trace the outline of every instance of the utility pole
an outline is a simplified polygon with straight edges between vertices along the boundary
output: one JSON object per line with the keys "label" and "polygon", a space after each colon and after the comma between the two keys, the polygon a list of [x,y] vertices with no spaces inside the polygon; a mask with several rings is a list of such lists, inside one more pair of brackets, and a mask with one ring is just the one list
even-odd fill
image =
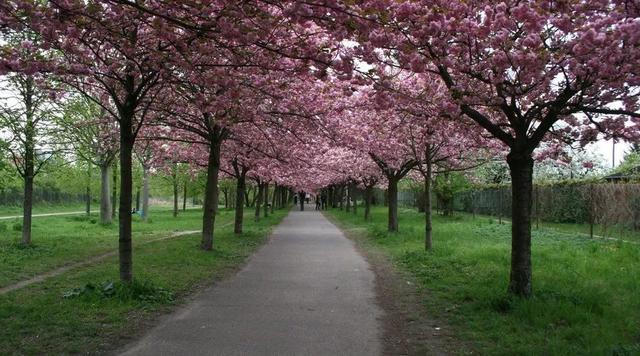
{"label": "utility pole", "polygon": [[612,149],[612,169],[615,168],[615,139],[613,139],[612,142],[613,142]]}

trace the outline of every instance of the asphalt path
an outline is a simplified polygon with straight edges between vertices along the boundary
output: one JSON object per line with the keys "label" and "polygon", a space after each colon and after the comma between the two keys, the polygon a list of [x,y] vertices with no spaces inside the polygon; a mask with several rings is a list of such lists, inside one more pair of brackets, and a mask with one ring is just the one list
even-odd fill
{"label": "asphalt path", "polygon": [[165,319],[139,340],[125,348],[124,355],[378,355],[382,353],[380,319],[383,312],[375,302],[374,275],[368,264],[346,237],[320,213],[312,210],[307,205],[307,212],[292,211],[274,231],[269,241],[254,255],[243,269],[234,276],[199,293],[193,301]]}

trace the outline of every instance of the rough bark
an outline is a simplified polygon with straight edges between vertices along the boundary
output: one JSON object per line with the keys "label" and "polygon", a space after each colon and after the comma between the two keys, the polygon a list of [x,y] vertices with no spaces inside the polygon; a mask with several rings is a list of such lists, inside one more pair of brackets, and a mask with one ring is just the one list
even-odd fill
{"label": "rough bark", "polygon": [[217,135],[212,135],[209,145],[209,152],[206,183],[205,190],[205,196],[203,210],[203,222],[201,248],[208,251],[213,249],[214,233],[215,222],[218,199],[218,177],[220,165],[220,146],[222,142],[218,139]]}
{"label": "rough bark", "polygon": [[524,297],[529,297],[532,293],[531,237],[531,216],[533,160],[530,153],[522,153],[511,151],[507,157],[507,162],[509,166],[512,180],[512,241],[510,281],[508,291],[513,294]]}
{"label": "rough bark", "polygon": [[188,188],[187,180],[185,179],[184,183],[183,184],[183,197],[182,210],[185,211],[186,211],[187,194]]}
{"label": "rough bark", "polygon": [[110,186],[111,165],[107,164],[102,164],[100,167],[101,179],[100,202],[100,220],[101,224],[110,224],[112,221],[112,207],[110,199],[111,188]]}
{"label": "rough bark", "polygon": [[388,188],[387,192],[388,198],[388,232],[398,232],[398,217],[397,213],[398,209],[398,192],[397,188],[398,184],[398,179],[395,177],[388,177]]}
{"label": "rough bark", "polygon": [[[24,178],[24,187],[23,210],[22,239],[22,244],[27,245],[31,245],[31,234],[32,218],[33,196],[33,183],[34,181],[33,174],[26,174]],[[26,166],[29,167],[28,163]],[[33,171],[33,168],[30,169]]]}
{"label": "rough bark", "polygon": [[35,125],[33,115],[33,106],[34,108],[33,98],[34,94],[33,89],[33,79],[29,77],[26,83],[26,91],[24,95],[26,116],[24,150],[24,170],[22,175],[24,186],[23,209],[22,238],[22,244],[27,245],[31,245],[32,214],[33,202],[33,186],[35,174]]}
{"label": "rough bark", "polygon": [[92,200],[91,191],[92,167],[91,163],[88,163],[87,175],[86,196],[86,203],[85,212],[87,216],[90,216],[91,212],[91,198]]}
{"label": "rough bark", "polygon": [[258,182],[257,187],[257,195],[255,198],[255,220],[256,222],[260,220],[260,214],[263,196],[264,196],[263,189],[264,191],[264,185],[260,182]]}
{"label": "rough bark", "polygon": [[132,218],[131,214],[132,196],[132,155],[135,138],[133,132],[133,123],[134,113],[132,109],[120,115],[120,185],[119,208],[119,256],[120,278],[123,282],[128,282],[132,281],[133,275],[132,247]]}
{"label": "rough bark", "polygon": [[263,200],[264,204],[263,214],[266,219],[268,216],[268,211],[269,191],[269,185],[267,181],[264,185],[263,192],[264,196]]}
{"label": "rough bark", "polygon": [[237,177],[236,196],[235,216],[234,225],[234,234],[241,234],[243,230],[243,225],[244,203],[245,199],[244,195],[246,186],[246,171],[244,171],[239,173]]}
{"label": "rough bark", "polygon": [[274,208],[275,208],[278,190],[278,188],[277,184],[274,184],[274,187],[272,195],[271,206],[270,211],[272,215],[274,212]]}

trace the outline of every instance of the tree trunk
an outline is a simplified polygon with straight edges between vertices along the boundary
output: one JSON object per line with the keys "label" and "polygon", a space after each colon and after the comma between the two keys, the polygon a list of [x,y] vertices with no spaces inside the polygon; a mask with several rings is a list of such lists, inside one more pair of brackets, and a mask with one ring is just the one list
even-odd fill
{"label": "tree trunk", "polygon": [[101,224],[110,224],[112,221],[112,207],[110,199],[110,176],[111,166],[107,164],[100,165],[101,177],[100,207],[100,218]]}
{"label": "tree trunk", "polygon": [[354,215],[357,215],[357,195],[356,197],[357,191],[357,186],[354,184],[353,183],[350,196],[352,197],[353,201],[353,211]]}
{"label": "tree trunk", "polygon": [[365,207],[364,218],[367,222],[370,218],[370,209],[373,192],[373,186],[368,186],[368,184],[365,188]]}
{"label": "tree trunk", "polygon": [[509,288],[510,293],[523,297],[529,297],[532,293],[531,237],[531,221],[532,187],[533,160],[530,154],[524,153],[520,153],[512,151],[507,155],[507,162],[509,165],[512,182],[512,239],[511,268]]}
{"label": "tree trunk", "polygon": [[424,204],[425,216],[425,250],[429,251],[433,249],[432,232],[432,217],[431,194],[431,186],[432,164],[429,156],[427,153],[426,171],[423,178],[424,178],[425,200]]}
{"label": "tree trunk", "polygon": [[135,207],[136,212],[140,211],[140,191],[139,186],[136,190],[136,194]]}
{"label": "tree trunk", "polygon": [[[22,238],[22,244],[27,245],[31,245],[31,232],[32,218],[33,196],[33,181],[34,183],[33,173],[27,174],[24,178],[24,188],[23,211]],[[31,167],[31,172],[33,172],[33,164]],[[29,164],[26,165],[28,168]]]}
{"label": "tree trunk", "polygon": [[87,177],[86,196],[86,206],[85,211],[87,216],[90,216],[91,212],[91,188],[92,168],[92,164],[88,163]]}
{"label": "tree trunk", "polygon": [[245,205],[248,209],[249,208],[251,207],[251,203],[249,199],[249,193],[252,192],[252,188],[248,186],[244,193],[245,199]]}
{"label": "tree trunk", "polygon": [[112,220],[115,219],[116,215],[116,208],[115,208],[118,201],[117,190],[118,165],[116,163],[112,168],[112,182],[111,211],[111,216]]}
{"label": "tree trunk", "polygon": [[262,202],[263,197],[264,195],[263,191],[264,189],[264,185],[260,182],[258,182],[257,187],[257,195],[255,198],[255,220],[256,222],[260,220],[260,213]]}
{"label": "tree trunk", "polygon": [[397,203],[398,193],[397,189],[398,181],[396,177],[388,177],[388,188],[387,192],[388,198],[388,232],[398,232],[398,218],[397,211],[398,207]]}
{"label": "tree trunk", "polygon": [[267,181],[264,185],[263,191],[264,197],[263,199],[264,205],[263,213],[265,218],[269,217],[268,216],[268,212],[269,190],[269,185]]}
{"label": "tree trunk", "polygon": [[215,139],[211,139],[210,142],[207,172],[207,176],[205,190],[205,194],[203,210],[203,222],[201,248],[208,251],[213,249],[214,232],[216,213],[218,201],[218,178],[220,163],[220,140]]}
{"label": "tree trunk", "polygon": [[345,187],[346,192],[345,196],[346,196],[346,205],[345,209],[348,214],[351,210],[351,193],[352,195],[351,185],[349,184],[348,183]]}
{"label": "tree trunk", "polygon": [[184,182],[183,197],[183,201],[182,208],[183,212],[186,211],[187,192],[188,188],[187,182],[186,178]]}
{"label": "tree trunk", "polygon": [[304,203],[305,193],[303,192],[299,192],[298,195],[300,207],[300,211],[304,211]]}
{"label": "tree trunk", "polygon": [[276,203],[276,199],[278,190],[278,185],[274,183],[274,187],[272,195],[271,206],[270,210],[271,214],[273,214]]}
{"label": "tree trunk", "polygon": [[177,174],[174,169],[172,180],[173,184],[173,216],[174,218],[178,216],[179,206],[179,188],[178,183]]}
{"label": "tree trunk", "polygon": [[227,189],[226,187],[222,189],[224,196],[224,203],[225,209],[227,209],[229,208],[228,193],[228,187]]}
{"label": "tree trunk", "polygon": [[245,199],[244,195],[246,186],[246,176],[244,172],[239,175],[237,179],[236,196],[235,216],[234,227],[234,234],[241,234],[243,229],[243,225],[244,203]]}
{"label": "tree trunk", "polygon": [[32,218],[33,198],[33,188],[35,173],[35,125],[33,119],[34,96],[33,87],[33,78],[29,76],[26,83],[26,91],[24,94],[26,119],[24,149],[25,149],[24,158],[24,170],[23,174],[24,186],[23,209],[22,240],[22,245],[31,245],[31,239]]}
{"label": "tree trunk", "polygon": [[120,124],[120,181],[119,212],[119,257],[120,279],[124,282],[131,282],[133,277],[132,248],[132,218],[131,214],[132,196],[132,153],[135,139],[133,133],[133,111],[121,115]]}
{"label": "tree trunk", "polygon": [[147,222],[149,218],[149,167],[145,165],[143,168],[143,181],[142,204],[142,218],[144,222]]}
{"label": "tree trunk", "polygon": [[255,206],[258,197],[260,192],[259,191],[259,184],[258,185],[252,189],[252,199],[250,204],[251,206]]}

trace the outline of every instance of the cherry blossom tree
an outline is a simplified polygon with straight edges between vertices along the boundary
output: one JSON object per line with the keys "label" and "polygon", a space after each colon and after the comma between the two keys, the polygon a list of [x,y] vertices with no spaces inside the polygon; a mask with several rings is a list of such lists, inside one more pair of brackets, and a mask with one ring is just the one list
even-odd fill
{"label": "cherry blossom tree", "polygon": [[524,297],[532,295],[531,240],[531,209],[533,152],[545,140],[589,142],[597,138],[599,131],[610,137],[636,137],[640,120],[638,109],[638,73],[640,33],[639,8],[627,2],[612,0],[593,2],[505,1],[497,3],[489,1],[447,1],[435,0],[409,1],[373,0],[356,3],[325,1],[314,7],[312,13],[333,31],[338,38],[350,38],[358,42],[357,52],[364,61],[374,64],[382,63],[419,72],[430,72],[442,79],[449,97],[451,114],[461,114],[508,147],[507,161],[512,179],[512,257],[509,292]]}

